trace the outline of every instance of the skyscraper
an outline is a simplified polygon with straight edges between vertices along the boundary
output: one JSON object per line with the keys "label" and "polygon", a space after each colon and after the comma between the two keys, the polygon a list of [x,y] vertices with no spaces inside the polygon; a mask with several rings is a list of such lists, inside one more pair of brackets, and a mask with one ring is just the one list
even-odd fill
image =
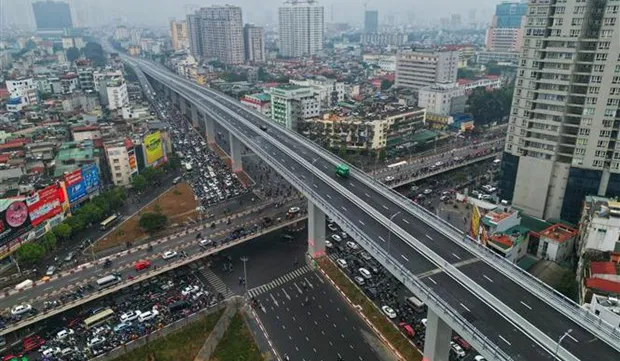
{"label": "skyscraper", "polygon": [[62,2],[57,2],[49,0],[47,1],[36,2],[32,4],[37,30],[59,30],[73,27],[73,24],[69,4]]}
{"label": "skyscraper", "polygon": [[242,12],[240,7],[228,5],[223,6],[213,6],[201,8],[194,15],[188,15],[187,19],[191,53],[195,56],[210,59],[217,59],[227,64],[239,64],[243,63],[245,58],[243,32]]}
{"label": "skyscraper", "polygon": [[502,166],[500,187],[502,199],[512,199],[513,204],[531,215],[544,218],[560,218],[576,222],[585,195],[620,195],[620,144],[618,140],[620,93],[620,35],[616,29],[620,21],[620,5],[611,2],[588,0],[529,2],[522,54],[519,65]]}
{"label": "skyscraper", "polygon": [[265,55],[265,49],[264,30],[262,27],[258,27],[251,24],[246,24],[244,28],[245,56],[245,60],[249,62],[264,62],[266,58]]}
{"label": "skyscraper", "polygon": [[366,10],[365,13],[364,31],[367,33],[377,33],[378,31],[378,11],[376,10]]}
{"label": "skyscraper", "polygon": [[486,36],[486,46],[489,51],[520,51],[523,40],[523,33],[528,5],[527,2],[504,2],[496,6],[496,11],[493,17],[491,26],[488,28]]}
{"label": "skyscraper", "polygon": [[170,28],[172,47],[174,50],[178,50],[185,49],[189,46],[188,42],[187,27],[187,21],[182,21],[170,20]]}
{"label": "skyscraper", "polygon": [[324,10],[323,6],[319,6],[315,0],[288,0],[283,6],[279,8],[279,25],[280,47],[280,55],[284,57],[300,57],[306,55],[313,55],[323,49],[324,21]]}

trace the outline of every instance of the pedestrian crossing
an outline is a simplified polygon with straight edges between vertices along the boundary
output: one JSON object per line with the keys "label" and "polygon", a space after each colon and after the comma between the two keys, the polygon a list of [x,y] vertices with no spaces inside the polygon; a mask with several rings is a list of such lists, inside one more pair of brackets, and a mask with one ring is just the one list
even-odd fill
{"label": "pedestrian crossing", "polygon": [[252,289],[248,291],[250,297],[255,297],[263,293],[276,288],[283,284],[293,280],[311,271],[311,269],[309,266],[305,266],[290,272],[270,282],[260,286]]}
{"label": "pedestrian crossing", "polygon": [[228,298],[234,295],[234,294],[216,274],[212,270],[207,267],[201,267],[200,272],[204,278],[208,281],[215,290],[217,292],[223,294],[224,298]]}

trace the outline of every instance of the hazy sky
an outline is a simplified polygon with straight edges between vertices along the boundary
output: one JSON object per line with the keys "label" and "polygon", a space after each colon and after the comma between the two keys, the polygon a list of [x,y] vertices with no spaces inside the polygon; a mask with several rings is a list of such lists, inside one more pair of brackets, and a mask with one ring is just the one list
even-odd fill
{"label": "hazy sky", "polygon": [[[402,16],[404,21],[412,14],[415,19],[438,19],[442,17],[449,17],[451,13],[458,13],[462,15],[463,23],[467,23],[470,10],[476,8],[476,21],[489,21],[495,6],[502,0],[346,0],[323,0],[318,2],[325,7],[325,17],[327,22],[331,21],[333,11],[333,18],[335,22],[361,23],[363,16],[363,7],[366,2],[369,9],[378,9],[380,21],[389,14],[393,14],[397,17]],[[107,14],[124,15],[128,22],[153,23],[165,24],[170,17],[183,18],[190,6],[207,6],[217,4],[229,4],[241,6],[244,11],[244,21],[262,23],[270,19],[275,22],[277,7],[284,2],[280,0],[231,0],[217,1],[193,0],[71,0],[74,4],[79,3],[84,4],[97,3],[96,7],[100,8]]]}

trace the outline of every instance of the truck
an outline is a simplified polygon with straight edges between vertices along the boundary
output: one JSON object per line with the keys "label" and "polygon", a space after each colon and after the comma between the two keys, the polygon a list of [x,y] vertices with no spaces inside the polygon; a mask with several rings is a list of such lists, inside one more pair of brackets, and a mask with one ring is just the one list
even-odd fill
{"label": "truck", "polygon": [[30,279],[26,279],[28,280],[25,280],[15,286],[15,290],[21,291],[22,290],[32,287],[32,285],[35,283]]}
{"label": "truck", "polygon": [[344,178],[348,178],[349,174],[349,168],[345,163],[344,165],[343,163],[336,166],[336,175]]}

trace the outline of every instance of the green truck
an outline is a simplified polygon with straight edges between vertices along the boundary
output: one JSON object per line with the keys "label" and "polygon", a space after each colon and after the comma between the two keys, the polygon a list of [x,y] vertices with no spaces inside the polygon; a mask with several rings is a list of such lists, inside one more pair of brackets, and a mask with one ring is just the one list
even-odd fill
{"label": "green truck", "polygon": [[336,175],[341,177],[346,178],[349,176],[349,167],[345,164],[340,164],[336,166]]}

